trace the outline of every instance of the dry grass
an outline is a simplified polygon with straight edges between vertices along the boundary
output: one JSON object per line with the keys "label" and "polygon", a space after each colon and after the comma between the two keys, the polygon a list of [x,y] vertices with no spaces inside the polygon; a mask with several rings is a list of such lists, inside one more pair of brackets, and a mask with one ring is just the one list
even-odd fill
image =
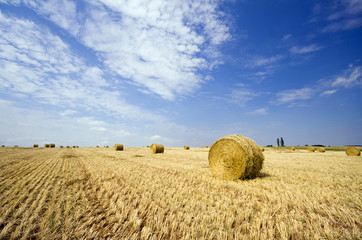
{"label": "dry grass", "polygon": [[119,239],[315,239],[360,239],[362,227],[362,164],[361,157],[348,156],[343,152],[309,153],[306,149],[291,152],[274,150],[266,148],[264,166],[260,177],[252,180],[242,181],[224,181],[215,179],[208,168],[208,149],[194,148],[186,152],[183,148],[167,148],[164,154],[153,154],[146,148],[128,148],[121,152],[111,151],[105,148],[51,149],[44,151],[40,149],[20,148],[15,151],[11,148],[2,148],[0,152],[0,239],[102,239],[106,238]]}

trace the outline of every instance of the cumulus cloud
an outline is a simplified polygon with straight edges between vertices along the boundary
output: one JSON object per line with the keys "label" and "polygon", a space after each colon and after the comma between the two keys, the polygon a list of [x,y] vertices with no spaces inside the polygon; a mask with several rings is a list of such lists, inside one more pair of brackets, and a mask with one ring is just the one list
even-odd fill
{"label": "cumulus cloud", "polygon": [[123,0],[115,1],[111,0],[87,1],[82,9],[78,8],[76,1],[66,0],[33,1],[24,0],[15,2],[5,1],[9,4],[17,4],[21,2],[64,29],[78,39],[81,43],[95,51],[100,61],[109,69],[121,77],[140,87],[141,92],[154,93],[168,100],[174,100],[177,96],[193,93],[206,79],[200,74],[200,70],[210,70],[216,65],[223,63],[218,46],[230,38],[229,30],[223,19],[223,13],[219,10],[217,1],[202,0],[168,1],[155,0],[131,1]]}
{"label": "cumulus cloud", "polygon": [[161,117],[126,102],[123,98],[119,89],[115,90],[105,89],[109,84],[104,77],[104,72],[97,67],[87,65],[84,60],[75,54],[70,46],[44,26],[40,26],[29,20],[8,16],[0,11],[0,87],[4,92],[31,98],[40,103],[72,109],[79,108],[90,111],[102,112],[114,116],[121,117],[127,119],[150,120],[161,120]]}
{"label": "cumulus cloud", "polygon": [[320,95],[322,96],[331,95],[337,92],[339,90],[337,89],[333,89],[331,90],[327,90],[323,91]]}

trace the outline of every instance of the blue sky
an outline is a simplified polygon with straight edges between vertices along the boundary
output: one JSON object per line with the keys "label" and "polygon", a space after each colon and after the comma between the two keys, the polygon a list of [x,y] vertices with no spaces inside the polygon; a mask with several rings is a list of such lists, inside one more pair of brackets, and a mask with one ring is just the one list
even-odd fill
{"label": "blue sky", "polygon": [[199,146],[210,145],[220,137],[231,134],[240,134],[250,138],[260,145],[276,144],[276,138],[283,137],[286,145],[322,144],[327,145],[362,144],[362,0],[333,1],[261,0],[228,1],[204,0],[167,1],[155,0],[91,0],[87,1],[59,0],[38,1],[34,0],[0,0],[0,144],[28,146],[53,142],[59,145],[100,146],[122,143],[126,146],[140,146],[158,142],[168,146]]}

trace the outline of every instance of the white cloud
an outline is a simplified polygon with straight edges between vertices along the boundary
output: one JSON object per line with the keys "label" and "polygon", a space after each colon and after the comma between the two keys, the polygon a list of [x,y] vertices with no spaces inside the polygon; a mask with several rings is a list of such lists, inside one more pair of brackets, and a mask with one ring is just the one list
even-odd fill
{"label": "white cloud", "polygon": [[334,89],[330,90],[326,90],[321,93],[320,96],[331,95],[337,92],[339,90],[337,89]]}
{"label": "white cloud", "polygon": [[68,109],[60,113],[61,116],[66,116],[73,115],[77,113],[77,111]]}
{"label": "white cloud", "polygon": [[160,135],[154,135],[149,138],[152,140],[158,140],[162,138]]}
{"label": "white cloud", "polygon": [[251,68],[265,66],[269,65],[274,64],[283,59],[285,58],[281,55],[275,55],[277,56],[267,57],[262,57],[258,56],[252,57],[248,60],[246,66],[249,67],[253,67]]}
{"label": "white cloud", "polygon": [[[173,100],[179,95],[186,95],[195,92],[206,79],[199,74],[199,70],[211,69],[215,66],[223,63],[218,46],[230,38],[229,30],[224,20],[224,15],[218,8],[218,2],[206,0],[164,1],[154,0],[132,1],[122,0],[116,1],[110,0],[88,1],[83,8],[77,8],[76,1],[66,0],[33,1],[23,0],[22,2],[70,33],[82,43],[95,51],[99,60],[103,62],[106,67],[123,78],[128,79],[134,84],[140,87],[142,92],[154,93],[168,100]],[[21,1],[4,1],[10,4],[18,5]]]}
{"label": "white cloud", "polygon": [[303,87],[305,88],[297,89],[293,89],[280,92],[276,94],[277,98],[275,102],[277,105],[282,104],[291,103],[296,101],[305,100],[312,98],[314,91],[314,90],[308,87]]}
{"label": "white cloud", "polygon": [[255,92],[252,90],[245,88],[242,88],[238,89],[233,89],[231,90],[230,99],[232,103],[242,106],[246,105],[246,104],[257,96],[261,95],[260,94]]}
{"label": "white cloud", "polygon": [[323,47],[316,44],[312,44],[307,46],[302,47],[298,47],[294,46],[288,50],[291,50],[289,51],[295,54],[304,54],[314,52],[322,49]]}
{"label": "white cloud", "polygon": [[37,102],[50,105],[71,109],[81,108],[87,111],[101,112],[110,115],[127,119],[148,120],[162,120],[162,117],[133,105],[128,103],[123,99],[119,89],[115,90],[110,90],[103,88],[109,85],[108,81],[103,77],[104,73],[101,69],[93,66],[87,66],[83,59],[73,53],[69,45],[64,42],[61,38],[51,33],[47,27],[36,25],[33,21],[8,16],[0,12],[0,88],[13,96],[19,95],[23,97],[30,97]]}
{"label": "white cloud", "polygon": [[256,109],[255,111],[248,113],[251,115],[266,115],[268,113],[266,108],[259,108],[261,109]]}
{"label": "white cloud", "polygon": [[345,73],[341,76],[338,76],[331,84],[332,87],[350,87],[358,85],[362,85],[362,67],[360,66],[355,66],[357,67],[351,66],[344,72]]}
{"label": "white cloud", "polygon": [[103,127],[91,127],[90,130],[94,131],[98,131],[102,132],[107,131],[107,129]]}
{"label": "white cloud", "polygon": [[287,34],[283,36],[282,40],[285,41],[289,40],[290,39],[292,35],[291,34]]}

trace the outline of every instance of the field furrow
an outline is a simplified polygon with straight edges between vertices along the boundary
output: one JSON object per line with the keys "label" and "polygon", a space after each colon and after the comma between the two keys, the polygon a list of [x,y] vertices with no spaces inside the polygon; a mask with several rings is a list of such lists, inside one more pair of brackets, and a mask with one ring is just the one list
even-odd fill
{"label": "field furrow", "polygon": [[[207,151],[202,149],[187,151],[180,149],[170,149],[163,154],[152,155],[147,148],[130,148],[117,152],[112,149],[88,148],[79,149],[25,149],[15,154],[4,154],[0,160],[4,167],[0,169],[1,182],[0,193],[0,238],[83,239],[188,239],[192,238],[215,239],[281,239],[342,238],[349,239],[358,238],[361,233],[361,187],[362,179],[360,158],[351,157],[347,158],[339,152],[328,152],[324,155],[320,154],[313,155],[306,152],[275,152],[271,150],[265,152],[266,161],[261,176],[255,179],[242,181],[224,181],[213,178],[208,167]],[[10,163],[17,162],[6,167],[6,163]]]}

